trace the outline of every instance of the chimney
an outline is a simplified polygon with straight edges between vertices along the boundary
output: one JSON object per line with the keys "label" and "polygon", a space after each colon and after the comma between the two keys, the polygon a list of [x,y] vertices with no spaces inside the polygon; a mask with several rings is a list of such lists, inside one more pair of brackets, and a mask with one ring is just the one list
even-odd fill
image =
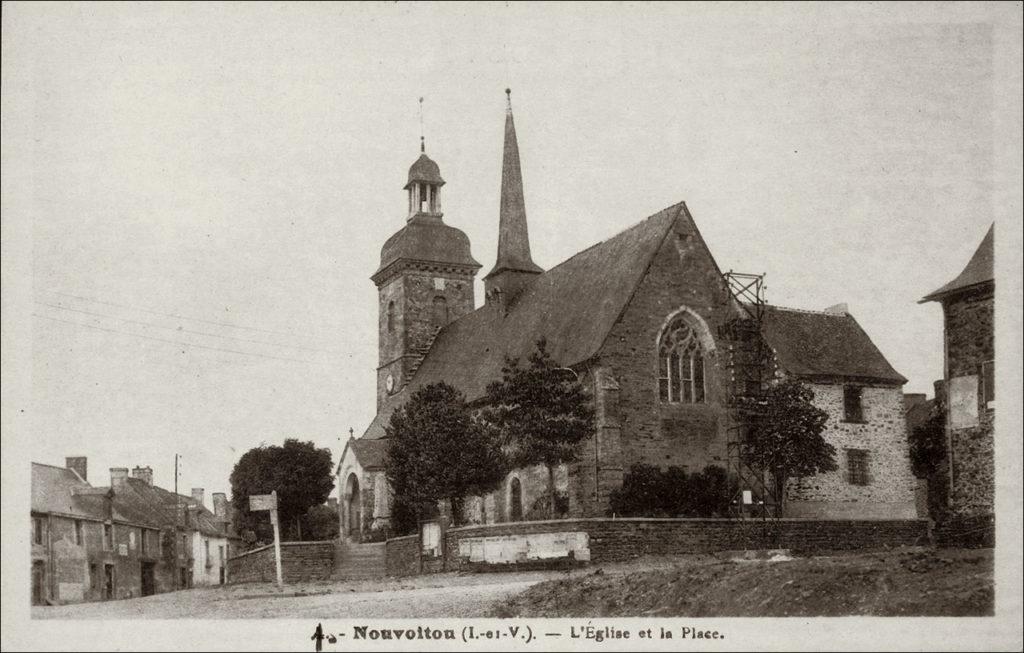
{"label": "chimney", "polygon": [[213,511],[218,521],[226,522],[229,521],[228,508],[228,504],[226,494],[222,492],[212,493]]}
{"label": "chimney", "polygon": [[338,499],[335,497],[329,497],[327,501],[327,505],[334,511],[338,511]]}
{"label": "chimney", "polygon": [[842,315],[846,315],[849,313],[848,304],[846,303],[840,303],[828,307],[824,309],[824,312],[830,314]]}
{"label": "chimney", "polygon": [[134,478],[143,480],[147,485],[152,486],[153,484],[153,471],[151,467],[144,467],[136,466],[132,471],[132,477]]}
{"label": "chimney", "polygon": [[110,468],[110,486],[113,488],[117,487],[123,484],[125,480],[129,477],[129,472],[128,468],[122,468],[116,467],[114,468]]}
{"label": "chimney", "polygon": [[933,385],[934,389],[934,395],[937,400],[941,401],[945,400],[945,379],[939,379],[934,381]]}
{"label": "chimney", "polygon": [[191,495],[193,499],[199,506],[203,506],[204,502],[204,488],[192,488]]}
{"label": "chimney", "polygon": [[83,481],[88,481],[87,474],[87,457],[66,457],[66,468],[75,471]]}

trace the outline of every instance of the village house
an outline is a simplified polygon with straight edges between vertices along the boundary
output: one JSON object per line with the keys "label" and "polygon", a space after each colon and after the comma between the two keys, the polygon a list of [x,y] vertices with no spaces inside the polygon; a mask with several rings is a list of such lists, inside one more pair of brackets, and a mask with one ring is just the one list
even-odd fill
{"label": "village house", "polygon": [[[473,280],[481,266],[472,256],[468,236],[444,221],[440,192],[445,183],[437,164],[422,151],[407,174],[408,212],[404,225],[383,245],[379,268],[371,275],[379,294],[379,365],[377,373],[377,415],[361,437],[349,439],[337,468],[342,536],[351,541],[379,540],[390,519],[386,427],[392,413],[418,389],[441,380],[461,390],[470,402],[480,401],[489,382],[499,379],[505,355],[525,359],[542,336],[555,361],[574,372],[594,398],[596,435],[581,445],[577,461],[557,471],[556,490],[565,496],[568,517],[606,516],[610,497],[634,462],[698,472],[710,465],[733,469],[737,431],[731,399],[748,388],[751,356],[765,379],[790,376],[804,380],[815,392],[815,403],[830,415],[824,436],[837,449],[838,470],[790,483],[786,516],[850,519],[915,518],[914,479],[910,467],[902,387],[907,380],[894,370],[844,304],[816,311],[766,305],[757,276],[724,274],[705,243],[685,202],[675,204],[545,271],[532,260],[515,124],[510,103],[506,114],[496,262],[484,279],[484,303],[476,305]],[[463,521],[486,523],[542,518],[547,479],[544,468],[512,470],[496,492],[466,500]]]}
{"label": "village house", "polygon": [[993,524],[995,487],[994,444],[995,393],[994,354],[994,225],[992,225],[965,267],[954,279],[923,298],[920,303],[939,302],[943,310],[944,344],[944,376],[943,380],[949,489],[948,506],[953,517],[943,530],[943,534],[964,542],[993,544],[994,536]]}
{"label": "village house", "polygon": [[[226,582],[218,560],[225,560],[238,541],[229,527],[227,512],[219,519],[192,499],[154,486],[151,467],[135,467],[130,477],[128,468],[111,468],[109,485],[99,487],[89,484],[86,457],[68,457],[64,468],[32,462],[31,528],[32,600],[34,604],[83,602],[145,596],[214,581]],[[223,558],[202,556],[206,548],[208,541],[216,553],[224,545]],[[207,569],[207,560],[213,560],[213,569]]]}

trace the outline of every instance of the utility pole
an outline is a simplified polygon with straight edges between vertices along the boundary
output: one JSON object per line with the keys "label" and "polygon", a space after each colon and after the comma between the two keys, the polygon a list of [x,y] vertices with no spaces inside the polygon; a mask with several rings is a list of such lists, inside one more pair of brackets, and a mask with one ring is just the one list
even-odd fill
{"label": "utility pole", "polygon": [[181,584],[179,562],[179,545],[180,539],[179,535],[180,503],[180,496],[178,490],[179,460],[179,454],[175,453],[174,483],[175,507],[175,513],[174,528],[172,533],[173,543],[172,551],[174,555],[172,576],[174,577],[174,585],[176,589],[181,589]]}

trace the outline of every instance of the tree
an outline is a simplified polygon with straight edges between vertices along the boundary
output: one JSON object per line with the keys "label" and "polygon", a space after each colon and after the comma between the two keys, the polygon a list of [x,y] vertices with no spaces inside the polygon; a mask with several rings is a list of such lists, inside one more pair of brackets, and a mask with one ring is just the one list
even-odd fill
{"label": "tree", "polygon": [[798,380],[788,379],[769,386],[762,397],[750,401],[748,407],[753,415],[743,454],[744,462],[754,468],[770,472],[781,515],[785,505],[785,489],[790,478],[808,476],[837,469],[835,450],[821,435],[828,417],[827,413],[813,405],[814,392]]}
{"label": "tree", "polygon": [[688,474],[681,468],[672,466],[665,470],[643,463],[635,463],[624,476],[623,485],[610,494],[610,514],[629,517],[718,517],[726,515],[735,492],[734,482],[723,468],[713,465],[705,467],[702,471]]}
{"label": "tree", "polygon": [[388,441],[388,461],[386,474],[394,495],[394,504],[404,516],[401,521],[408,522],[411,515],[420,516],[431,513],[438,501],[447,500],[457,504],[461,497],[485,494],[498,486],[505,472],[505,464],[500,445],[493,430],[472,418],[463,394],[451,386],[442,382],[426,386],[415,392],[405,404],[393,412],[386,430]]}
{"label": "tree", "polygon": [[310,506],[302,518],[303,532],[309,539],[317,541],[334,539],[339,534],[339,515],[337,510],[325,504]]}
{"label": "tree", "polygon": [[278,498],[278,511],[282,528],[289,527],[291,538],[302,539],[301,519],[310,507],[323,504],[334,486],[330,449],[316,448],[313,442],[301,442],[296,439],[286,439],[282,446],[272,445],[253,448],[241,456],[230,476],[232,502],[237,518],[236,529],[240,532],[253,529],[259,541],[273,540],[272,530],[265,512],[249,513],[249,496],[269,493],[276,490]]}
{"label": "tree", "polygon": [[488,385],[482,419],[499,432],[511,466],[520,467],[542,464],[548,469],[549,516],[555,517],[557,497],[554,488],[554,470],[559,465],[573,462],[578,454],[578,443],[594,435],[594,413],[588,394],[572,370],[558,366],[547,351],[545,339],[536,342],[536,351],[530,355],[528,367],[520,367],[518,359],[506,357],[502,371],[503,378]]}
{"label": "tree", "polygon": [[909,449],[913,472],[916,477],[926,479],[928,488],[928,505],[929,515],[938,522],[943,518],[947,509],[948,482],[947,467],[947,452],[945,426],[945,407],[941,397],[937,396],[925,421],[917,425],[909,434]]}

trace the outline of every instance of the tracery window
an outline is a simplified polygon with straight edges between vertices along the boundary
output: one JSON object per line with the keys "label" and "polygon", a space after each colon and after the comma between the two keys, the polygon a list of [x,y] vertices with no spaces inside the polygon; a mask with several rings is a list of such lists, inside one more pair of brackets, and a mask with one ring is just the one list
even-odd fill
{"label": "tracery window", "polygon": [[673,319],[663,333],[659,347],[659,396],[662,401],[674,403],[702,403],[706,402],[705,381],[705,354],[697,334],[693,327],[680,315]]}

